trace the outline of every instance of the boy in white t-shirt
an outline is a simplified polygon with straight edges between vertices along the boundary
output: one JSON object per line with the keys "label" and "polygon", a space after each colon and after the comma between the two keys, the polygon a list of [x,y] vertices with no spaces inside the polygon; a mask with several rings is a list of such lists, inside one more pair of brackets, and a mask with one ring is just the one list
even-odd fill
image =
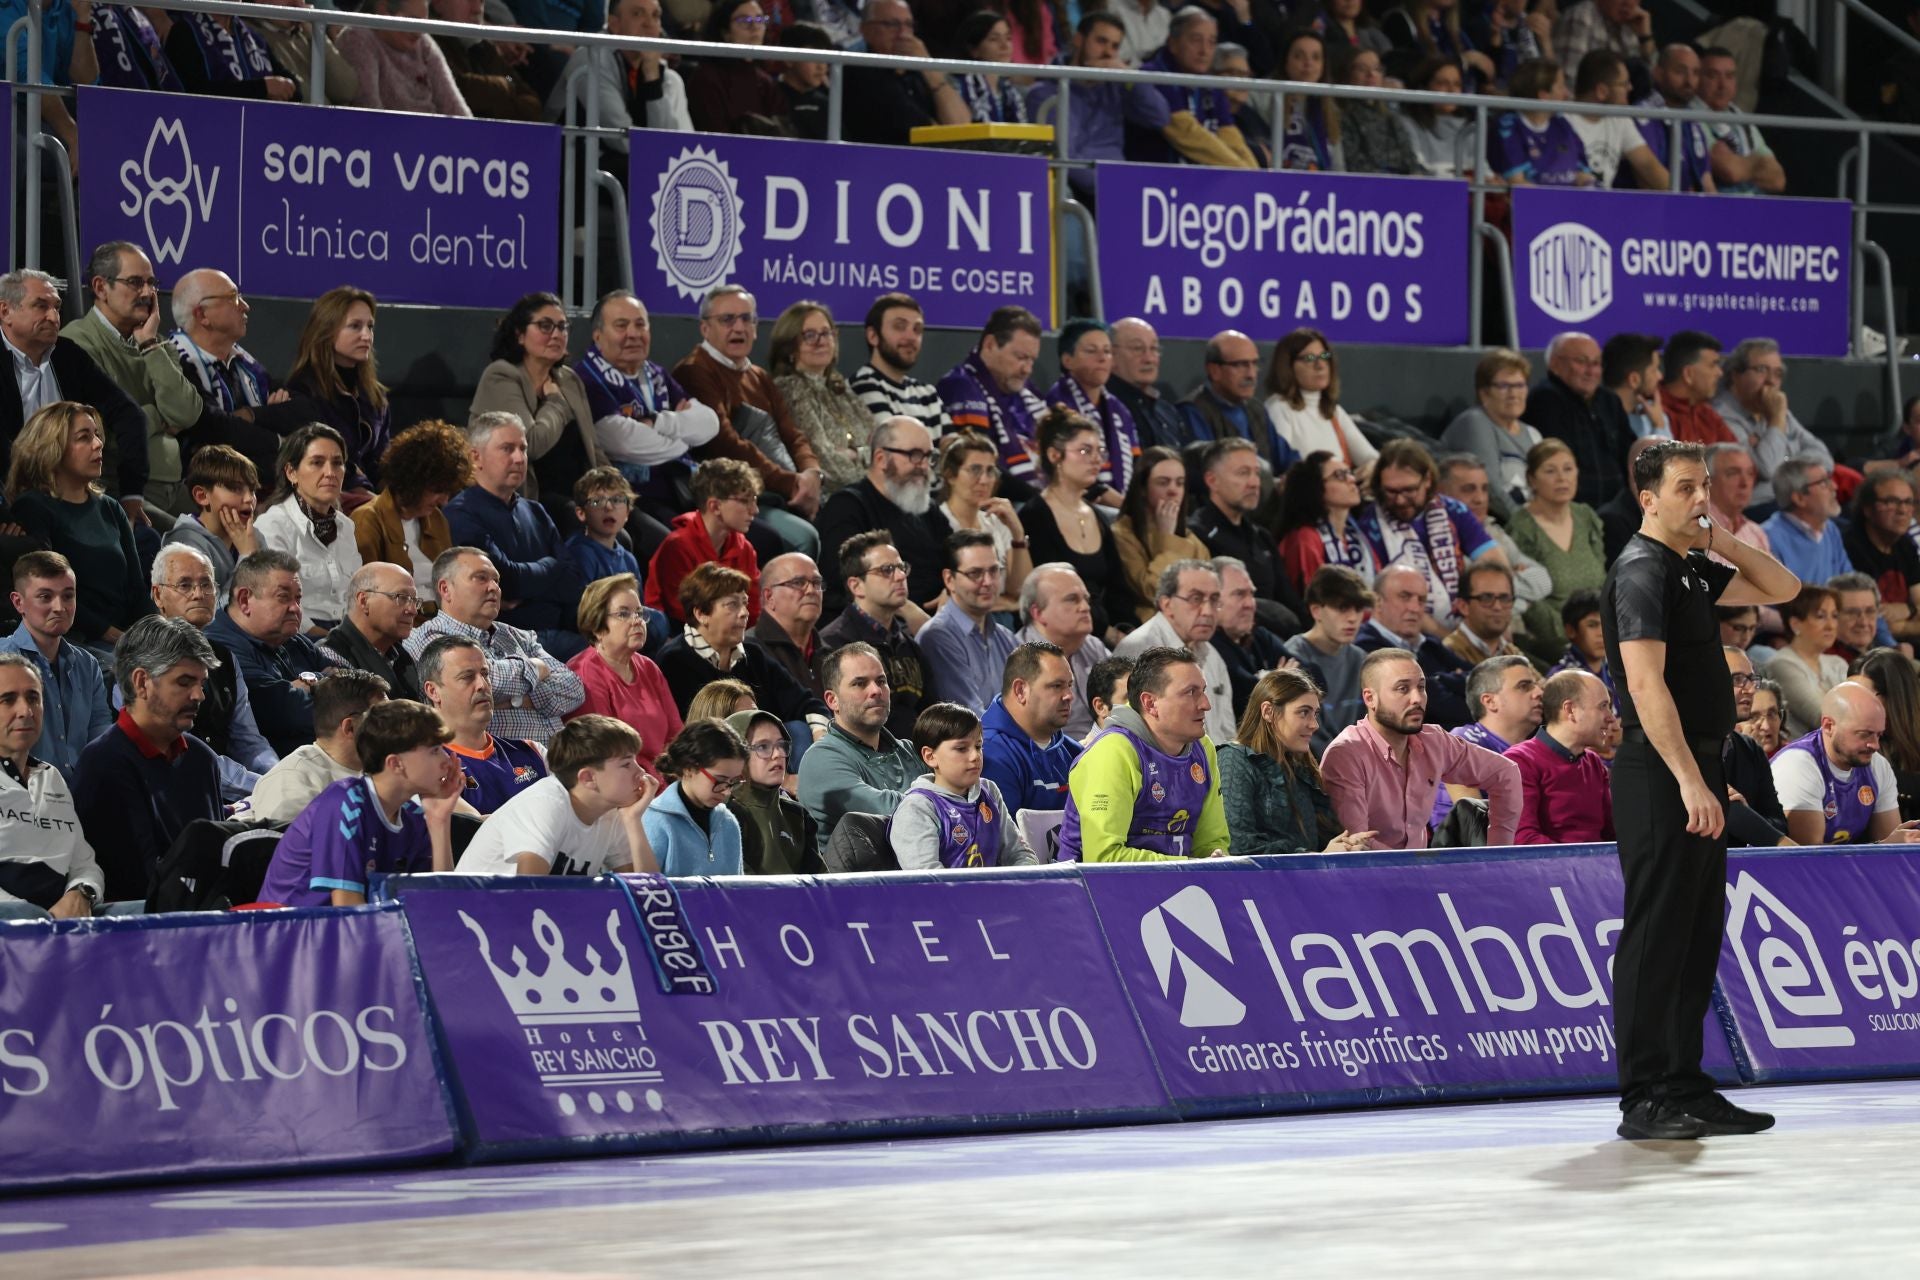
{"label": "boy in white t-shirt", "polygon": [[455,866],[456,873],[480,875],[595,875],[605,871],[659,871],[641,821],[660,784],[639,765],[640,737],[631,727],[611,717],[587,714],[565,724],[547,743],[548,775],[511,798],[486,820]]}
{"label": "boy in white t-shirt", "polygon": [[[1625,163],[1642,189],[1665,190],[1669,182],[1666,169],[1650,149],[1633,118],[1624,115],[1588,116],[1574,114],[1568,116],[1584,147],[1588,166],[1600,188],[1612,187],[1621,164]],[[1630,106],[1631,74],[1623,58],[1609,50],[1594,50],[1585,56],[1573,71],[1575,101],[1617,106]]]}

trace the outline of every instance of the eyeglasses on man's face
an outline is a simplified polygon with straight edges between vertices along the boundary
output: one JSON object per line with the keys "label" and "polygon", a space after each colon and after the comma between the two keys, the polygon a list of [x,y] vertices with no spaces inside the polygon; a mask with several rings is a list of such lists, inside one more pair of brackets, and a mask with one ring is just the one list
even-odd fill
{"label": "eyeglasses on man's face", "polygon": [[379,595],[393,600],[395,604],[404,610],[417,609],[421,602],[418,596],[412,592],[393,592],[368,588],[365,594]]}

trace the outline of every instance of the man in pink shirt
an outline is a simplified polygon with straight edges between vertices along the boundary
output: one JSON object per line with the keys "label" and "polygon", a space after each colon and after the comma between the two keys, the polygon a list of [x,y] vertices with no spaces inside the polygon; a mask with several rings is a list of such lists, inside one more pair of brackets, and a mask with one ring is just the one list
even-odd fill
{"label": "man in pink shirt", "polygon": [[1405,649],[1387,648],[1371,653],[1359,672],[1366,717],[1342,731],[1328,747],[1321,762],[1322,777],[1337,819],[1346,831],[1377,831],[1371,849],[1418,849],[1427,847],[1429,818],[1436,788],[1444,782],[1477,787],[1489,798],[1489,846],[1511,845],[1514,839],[1521,799],[1520,772],[1513,762],[1425,723],[1426,678],[1414,656]]}
{"label": "man in pink shirt", "polygon": [[1516,832],[1516,844],[1567,844],[1610,841],[1614,838],[1609,767],[1595,751],[1604,745],[1616,721],[1610,690],[1591,672],[1567,669],[1547,680],[1542,701],[1545,724],[1534,736],[1507,749],[1504,756],[1518,766],[1522,787],[1521,810]]}

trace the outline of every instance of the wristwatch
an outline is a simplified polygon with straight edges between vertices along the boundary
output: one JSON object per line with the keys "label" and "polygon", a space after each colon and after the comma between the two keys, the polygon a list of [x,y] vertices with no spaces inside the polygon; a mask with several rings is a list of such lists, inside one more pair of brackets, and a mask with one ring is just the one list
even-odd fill
{"label": "wristwatch", "polygon": [[91,884],[84,882],[78,882],[68,886],[67,892],[80,892],[87,900],[90,909],[96,908],[100,902],[98,893]]}

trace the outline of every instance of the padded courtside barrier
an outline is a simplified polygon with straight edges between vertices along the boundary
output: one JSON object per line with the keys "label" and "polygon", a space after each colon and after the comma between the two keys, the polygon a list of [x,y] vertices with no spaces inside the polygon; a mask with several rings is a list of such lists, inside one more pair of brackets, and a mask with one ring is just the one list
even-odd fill
{"label": "padded courtside barrier", "polygon": [[[1420,1100],[1610,1091],[1614,1086],[1611,972],[1622,888],[1612,845],[956,872],[726,880],[398,877],[377,887],[377,907],[0,926],[0,1148],[16,1155],[0,1173],[4,1189],[424,1160],[456,1151],[468,1160],[1173,1119]],[[1920,1073],[1920,850],[1889,848],[1736,851],[1730,856],[1728,942],[1706,1039],[1709,1067],[1727,1083]]]}
{"label": "padded courtside barrier", "polygon": [[0,1189],[17,1190],[141,1178],[174,1178],[403,1163],[443,1156],[455,1150],[455,1122],[430,1033],[425,997],[397,906],[111,918],[0,927],[0,1152]]}

